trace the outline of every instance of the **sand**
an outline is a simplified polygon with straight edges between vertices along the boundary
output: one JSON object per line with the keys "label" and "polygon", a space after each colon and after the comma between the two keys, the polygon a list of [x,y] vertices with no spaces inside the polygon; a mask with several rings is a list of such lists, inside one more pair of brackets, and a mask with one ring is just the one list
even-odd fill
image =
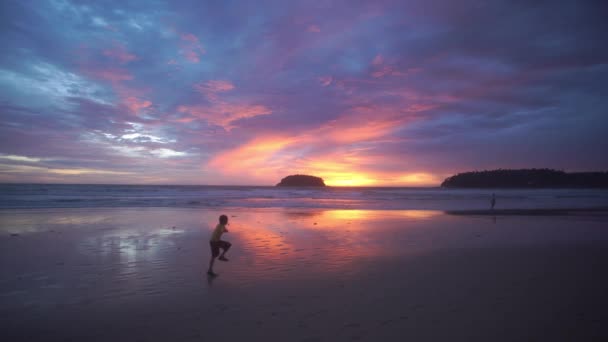
{"label": "sand", "polygon": [[[452,214],[434,211],[293,210],[197,209],[149,208],[145,209],[53,209],[0,211],[0,314],[3,322],[0,337],[3,341],[351,341],[590,341],[607,339],[608,276],[608,215],[601,211],[562,215],[521,215]],[[229,263],[216,262],[216,279],[205,276],[209,255],[208,236],[222,212],[230,217],[229,233],[224,237],[233,243]]]}

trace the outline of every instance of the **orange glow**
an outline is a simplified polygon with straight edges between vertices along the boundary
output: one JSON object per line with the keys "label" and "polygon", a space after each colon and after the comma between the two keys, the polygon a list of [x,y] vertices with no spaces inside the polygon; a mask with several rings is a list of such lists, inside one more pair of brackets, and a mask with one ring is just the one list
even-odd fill
{"label": "orange glow", "polygon": [[[253,265],[244,272],[257,272],[261,269],[267,272],[268,276],[277,277],[290,275],[283,272],[272,271],[296,260],[309,272],[333,272],[350,270],[357,267],[359,258],[394,253],[398,250],[384,248],[384,245],[367,243],[381,233],[373,222],[374,218],[392,216],[391,212],[367,210],[311,210],[302,212],[268,211],[252,211],[239,213],[237,218],[232,221],[229,230],[242,241],[240,246],[256,256],[248,261]],[[332,255],[329,259],[321,257],[321,255]]]}
{"label": "orange glow", "polygon": [[276,171],[280,166],[288,163],[288,160],[276,155],[280,151],[296,141],[294,138],[273,137],[265,137],[267,138],[255,139],[242,146],[217,156],[209,162],[209,167],[220,170],[222,173],[233,174],[242,174],[245,169],[248,175],[260,179],[271,178],[271,181],[275,181]]}
{"label": "orange glow", "polygon": [[439,178],[435,175],[428,173],[412,173],[408,174],[403,174],[395,177],[397,183],[407,185],[418,186],[438,184],[441,182],[441,178]]}
{"label": "orange glow", "polygon": [[324,177],[326,185],[331,186],[371,186],[377,183],[376,181],[365,176],[365,175],[350,173],[337,173]]}
{"label": "orange glow", "polygon": [[404,217],[416,219],[426,219],[442,215],[442,211],[430,210],[406,210],[404,211],[397,211],[397,213]]}
{"label": "orange glow", "polygon": [[383,136],[396,127],[393,122],[374,122],[372,123],[367,123],[364,125],[359,124],[351,127],[346,126],[338,128],[330,127],[332,128],[327,127],[324,129],[331,130],[327,134],[331,139],[341,143],[358,142],[367,140]]}
{"label": "orange glow", "polygon": [[[383,171],[382,167],[394,169],[396,164],[406,164],[407,160],[388,160],[366,144],[371,141],[378,141],[406,123],[409,117],[389,108],[359,106],[353,108],[336,119],[320,127],[292,136],[266,136],[252,140],[234,149],[218,155],[209,162],[208,166],[224,174],[238,174],[256,182],[266,182],[273,184],[286,175],[299,173],[315,175],[323,178],[327,186],[426,186],[439,184],[441,179],[425,170],[395,171]],[[234,110],[231,115],[217,115],[224,110],[213,113],[205,112],[198,108],[187,108],[182,106],[179,110],[201,117],[230,129],[236,119],[268,114],[264,108],[250,107],[240,111]],[[413,102],[403,107],[410,112],[422,111],[431,108],[421,103]],[[231,106],[218,100],[214,105],[218,107]],[[319,154],[329,146],[329,153]],[[318,151],[310,155],[309,150]],[[374,170],[374,166],[378,166],[380,170]]]}
{"label": "orange glow", "polygon": [[384,219],[395,218],[425,219],[437,216],[442,214],[442,211],[424,210],[396,210],[392,211],[376,210],[337,209],[339,210],[326,210],[322,211],[318,220],[324,224],[319,226],[321,228],[326,224],[331,226],[338,225],[342,225],[349,222],[356,224],[348,229],[353,228],[369,229],[369,225],[359,226],[356,221],[365,221],[369,222],[380,218]]}
{"label": "orange glow", "polygon": [[[341,154],[334,154],[308,159],[296,159],[298,146],[310,142],[307,137],[266,137],[253,140],[237,148],[224,153],[212,159],[208,166],[227,174],[242,174],[244,169],[247,175],[258,181],[266,181],[272,184],[289,173],[303,173],[312,174],[323,178],[327,186],[428,186],[440,183],[440,178],[430,173],[424,172],[403,173],[399,172],[375,172],[361,169],[360,165],[381,163],[381,160],[373,160],[369,157],[359,156],[356,152]],[[289,165],[289,170],[285,165]]]}
{"label": "orange glow", "polygon": [[322,212],[322,218],[323,222],[330,222],[333,224],[340,224],[347,220],[349,221],[356,220],[368,220],[373,218],[379,212],[370,210],[344,210],[341,209],[337,210],[326,210]]}

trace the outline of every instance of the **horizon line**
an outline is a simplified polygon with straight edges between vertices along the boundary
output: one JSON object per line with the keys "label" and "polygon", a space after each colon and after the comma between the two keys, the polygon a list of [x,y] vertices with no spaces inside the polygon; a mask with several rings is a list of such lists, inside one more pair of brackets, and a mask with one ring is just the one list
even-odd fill
{"label": "horizon line", "polygon": [[409,186],[384,186],[380,185],[374,186],[360,186],[350,185],[346,186],[336,185],[314,186],[287,186],[267,185],[245,184],[175,184],[133,183],[54,183],[32,182],[0,182],[0,185],[97,185],[120,186],[199,186],[222,187],[265,187],[288,188],[363,188],[440,188],[442,187],[439,185]]}

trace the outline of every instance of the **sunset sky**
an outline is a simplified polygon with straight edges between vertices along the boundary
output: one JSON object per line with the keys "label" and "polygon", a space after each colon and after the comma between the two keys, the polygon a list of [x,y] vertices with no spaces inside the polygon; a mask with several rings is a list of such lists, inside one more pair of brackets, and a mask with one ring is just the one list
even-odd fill
{"label": "sunset sky", "polygon": [[602,1],[475,1],[429,0],[395,1],[48,1],[0,1],[0,182],[275,185],[286,174],[305,173],[323,177],[328,185],[401,186],[438,185],[446,176],[463,171],[502,168],[549,167],[569,171],[608,170],[608,19],[608,5]]}

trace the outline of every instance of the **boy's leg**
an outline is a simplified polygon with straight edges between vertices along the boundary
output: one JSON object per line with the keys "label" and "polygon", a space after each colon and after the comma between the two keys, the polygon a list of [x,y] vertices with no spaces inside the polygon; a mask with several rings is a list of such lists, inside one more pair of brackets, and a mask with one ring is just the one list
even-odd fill
{"label": "boy's leg", "polygon": [[219,258],[221,260],[225,261],[229,260],[225,257],[226,252],[230,249],[231,245],[232,244],[226,241],[221,241],[222,243],[221,247],[223,251]]}
{"label": "boy's leg", "polygon": [[211,254],[211,258],[209,264],[209,268],[207,272],[208,274],[212,275],[216,274],[213,271],[213,266],[216,258],[218,257],[219,253],[219,248],[215,242],[210,242]]}
{"label": "boy's leg", "polygon": [[213,269],[214,262],[216,258],[215,256],[212,256],[209,263],[209,267],[207,273],[210,274],[214,274]]}

